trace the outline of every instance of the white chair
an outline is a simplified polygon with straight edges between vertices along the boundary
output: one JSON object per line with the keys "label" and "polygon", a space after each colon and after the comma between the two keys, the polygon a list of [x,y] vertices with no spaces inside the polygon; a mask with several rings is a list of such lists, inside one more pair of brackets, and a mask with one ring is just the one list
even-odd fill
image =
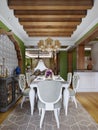
{"label": "white chair", "polygon": [[65,111],[65,115],[67,116],[68,107],[69,97],[69,90],[68,90],[71,84],[72,77],[72,73],[70,72],[68,72],[67,75],[67,85],[65,81],[65,88],[63,92],[63,104]]}
{"label": "white chair", "polygon": [[31,73],[27,72],[26,73],[26,81],[29,88],[31,81]]}
{"label": "white chair", "polygon": [[63,82],[63,87],[65,88],[63,92],[63,105],[65,110],[65,114],[67,117],[68,109],[69,97],[69,90],[68,90],[70,86],[70,82],[65,82],[67,81]]}
{"label": "white chair", "polygon": [[31,81],[32,83],[32,79],[33,81],[35,77],[31,75],[31,72],[26,72],[26,81],[29,88],[30,86]]}
{"label": "white chair", "polygon": [[61,103],[62,99],[61,101],[62,95],[62,84],[60,82],[52,80],[44,80],[46,81],[42,81],[38,83],[37,92],[38,90],[38,100],[39,98],[38,103],[38,108],[41,109],[41,115],[40,124],[40,128],[42,128],[42,124],[44,119],[45,111],[54,111],[55,118],[57,123],[57,127],[59,128],[59,118],[58,118],[61,106]]}
{"label": "white chair", "polygon": [[25,75],[24,74],[20,74],[19,77],[19,86],[22,92],[23,97],[21,103],[21,109],[23,105],[23,104],[27,97],[28,98],[29,98],[29,94],[30,88],[26,88],[26,82]]}
{"label": "white chair", "polygon": [[72,78],[72,74],[73,73],[69,72],[67,74],[67,81],[70,85],[71,84]]}
{"label": "white chair", "polygon": [[33,80],[34,80],[36,76],[34,74],[33,76],[31,72],[26,72],[26,81],[29,88],[31,83]]}
{"label": "white chair", "polygon": [[[29,88],[31,83],[34,79],[36,77],[34,75],[32,76],[30,72],[26,72],[26,81]],[[38,98],[37,94],[36,87],[34,88],[35,92],[33,92],[35,96],[36,102]]]}
{"label": "white chair", "polygon": [[79,83],[80,79],[78,74],[74,74],[73,76],[72,83],[72,88],[69,88],[69,95],[72,100],[72,102],[73,100],[77,109],[77,105],[76,96],[75,98],[77,90],[79,86]]}

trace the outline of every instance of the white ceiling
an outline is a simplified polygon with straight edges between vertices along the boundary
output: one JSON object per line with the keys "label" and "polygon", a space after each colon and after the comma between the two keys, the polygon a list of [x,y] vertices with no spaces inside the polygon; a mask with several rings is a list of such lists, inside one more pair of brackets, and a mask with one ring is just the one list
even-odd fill
{"label": "white ceiling", "polygon": [[[32,46],[37,45],[38,41],[42,39],[43,39],[43,40],[47,38],[48,37],[39,37],[35,38],[37,37],[30,38],[23,29],[22,25],[19,24],[18,19],[14,16],[13,12],[14,11],[9,9],[7,4],[7,0],[0,0],[0,20],[9,27],[9,29],[13,32],[24,42],[25,46]],[[71,47],[72,46],[74,45],[77,40],[78,40],[96,24],[98,23],[98,0],[94,0],[94,5],[92,9],[90,10],[88,10],[87,15],[86,17],[82,19],[82,23],[78,26],[76,31],[74,33],[70,38],[64,37],[66,38],[62,37],[50,37],[55,40],[56,39],[60,41],[63,46],[67,46],[67,45]]]}

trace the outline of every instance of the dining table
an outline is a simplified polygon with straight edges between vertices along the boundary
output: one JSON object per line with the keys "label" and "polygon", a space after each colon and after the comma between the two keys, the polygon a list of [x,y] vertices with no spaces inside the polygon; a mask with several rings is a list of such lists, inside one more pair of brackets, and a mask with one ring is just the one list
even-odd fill
{"label": "dining table", "polygon": [[69,93],[68,89],[69,87],[69,83],[63,79],[60,75],[54,75],[51,79],[49,78],[50,79],[44,78],[46,77],[41,75],[39,76],[38,76],[31,82],[30,87],[29,97],[31,110],[31,114],[32,116],[34,112],[35,98],[37,95],[34,89],[38,87],[37,83],[38,85],[38,82],[46,80],[54,80],[58,82],[61,82],[62,84],[62,88],[64,88],[63,97],[63,101],[62,99],[65,109],[65,114],[67,115],[68,104],[69,98]]}

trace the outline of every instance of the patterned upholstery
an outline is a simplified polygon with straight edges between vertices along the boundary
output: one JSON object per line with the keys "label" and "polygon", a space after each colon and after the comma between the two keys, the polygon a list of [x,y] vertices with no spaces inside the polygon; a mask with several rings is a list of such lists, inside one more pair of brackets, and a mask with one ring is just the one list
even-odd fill
{"label": "patterned upholstery", "polygon": [[31,81],[31,73],[29,72],[27,73],[26,74],[26,81],[29,88]]}
{"label": "patterned upholstery", "polygon": [[19,86],[22,92],[23,97],[21,103],[21,109],[24,102],[26,99],[27,98],[29,98],[29,94],[30,88],[26,88],[26,82],[25,75],[24,74],[20,74],[19,77]]}

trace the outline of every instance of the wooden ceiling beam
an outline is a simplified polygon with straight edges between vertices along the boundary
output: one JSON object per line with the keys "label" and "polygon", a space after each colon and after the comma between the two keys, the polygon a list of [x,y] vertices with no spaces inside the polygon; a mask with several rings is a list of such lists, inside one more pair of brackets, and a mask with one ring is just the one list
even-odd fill
{"label": "wooden ceiling beam", "polygon": [[68,32],[72,32],[76,30],[72,28],[67,29],[65,28],[57,28],[53,29],[49,28],[51,29],[44,28],[46,29],[40,28],[35,28],[37,29],[30,28],[32,29],[26,29],[25,28],[26,32],[31,32],[35,31],[40,32],[38,31],[43,32],[59,32],[57,31],[61,32],[64,31]]}
{"label": "wooden ceiling beam", "polygon": [[82,9],[82,10],[86,9],[90,9],[93,5],[93,0],[78,0],[80,1],[75,0],[71,0],[67,1],[68,0],[64,1],[66,0],[51,0],[53,1],[47,0],[34,0],[36,1],[30,0],[8,0],[8,4],[11,9],[15,9],[20,10],[18,9],[25,10],[27,9],[30,10],[33,8],[35,10],[54,10],[52,9],[57,10],[57,9],[60,10],[62,9],[63,10],[67,9],[66,10],[70,9],[71,10],[76,10],[76,8],[80,10]]}
{"label": "wooden ceiling beam", "polygon": [[42,36],[50,37],[54,36],[55,37],[70,37],[72,35],[69,33],[58,33],[56,32],[54,33],[55,32],[51,33],[53,32],[49,33],[45,32],[41,33],[37,33],[33,32],[35,33],[29,33],[27,34],[31,37],[44,37]]}
{"label": "wooden ceiling beam", "polygon": [[31,15],[29,16],[34,15],[38,15],[40,18],[40,15],[72,15],[70,16],[75,15],[86,15],[87,13],[87,11],[85,10],[78,10],[76,7],[76,10],[69,10],[71,9],[65,10],[46,10],[48,9],[44,10],[33,10],[33,7],[32,10],[25,10],[27,9],[23,10],[15,10],[14,13],[16,15]]}
{"label": "wooden ceiling beam", "polygon": [[50,19],[55,18],[56,19],[57,18],[61,18],[59,19],[66,18],[82,18],[86,16],[86,14],[79,14],[71,15],[73,14],[66,15],[62,14],[64,15],[34,15],[22,14],[24,15],[19,14],[15,14],[16,17],[19,18],[36,18],[34,19],[38,18],[42,19],[45,18],[49,18],[47,19],[52,18]]}
{"label": "wooden ceiling beam", "polygon": [[53,19],[49,18],[50,19],[46,18],[48,19],[42,18],[35,18],[37,19],[31,18],[26,18],[28,19],[24,18],[19,18],[19,22],[29,22],[27,21],[32,22],[68,22],[66,21],[71,22],[81,22],[81,18],[51,18]]}
{"label": "wooden ceiling beam", "polygon": [[45,32],[45,34],[37,34],[27,35],[30,37],[71,37],[71,35],[70,34],[64,35],[66,34],[59,34],[61,35],[57,34],[51,34],[49,35],[48,33],[48,36]]}
{"label": "wooden ceiling beam", "polygon": [[32,9],[36,11],[37,10],[45,10],[43,11],[48,10],[70,10],[68,9],[73,10],[77,10],[75,9],[80,10],[84,10],[91,9],[92,6],[87,5],[85,6],[74,6],[76,5],[72,6],[54,6],[56,7],[52,6],[26,6],[28,5],[24,6],[23,5],[21,6],[16,6],[12,5],[14,6],[10,6],[9,5],[10,9],[19,10],[32,10]]}
{"label": "wooden ceiling beam", "polygon": [[52,26],[42,25],[44,26],[40,25],[40,26],[37,25],[33,26],[31,25],[27,26],[29,25],[24,25],[23,28],[26,29],[32,29],[30,28],[35,29],[59,29],[63,28],[70,29],[76,29],[78,27],[74,25],[69,25],[65,26],[61,25],[60,26],[52,25],[54,26],[50,25]]}
{"label": "wooden ceiling beam", "polygon": [[65,30],[59,31],[61,30],[57,31],[52,31],[54,32],[50,31],[48,32],[48,30],[46,31],[39,32],[41,31],[37,32],[39,31],[26,32],[29,34],[38,33],[47,33],[47,34],[50,33],[48,34],[53,33],[59,33],[68,34],[72,34],[72,32],[70,30],[69,32]]}
{"label": "wooden ceiling beam", "polygon": [[79,22],[31,22],[27,21],[29,22],[20,22],[20,24],[24,26],[25,25],[26,25],[30,26],[28,25],[32,26],[30,25],[37,26],[35,25],[40,26],[65,26],[69,25],[67,26],[71,25],[75,25],[73,26],[78,25],[81,23]]}

